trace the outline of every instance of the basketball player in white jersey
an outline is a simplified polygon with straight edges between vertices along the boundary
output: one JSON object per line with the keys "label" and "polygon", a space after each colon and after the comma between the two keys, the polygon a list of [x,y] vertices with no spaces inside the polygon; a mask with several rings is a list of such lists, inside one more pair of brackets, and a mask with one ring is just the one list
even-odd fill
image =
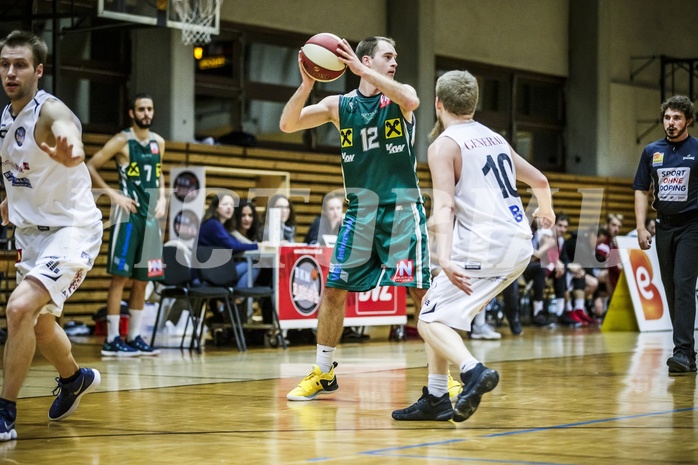
{"label": "basketball player in white jersey", "polygon": [[[421,308],[418,325],[419,332],[426,343],[429,378],[421,398],[410,407],[392,412],[395,420],[445,420],[464,421],[475,412],[483,394],[495,388],[499,380],[498,372],[484,366],[469,352],[457,330],[468,331],[474,318],[492,298],[498,294],[523,272],[532,255],[531,230],[516,188],[516,180],[523,181],[531,187],[539,205],[533,216],[540,218],[544,227],[551,228],[555,221],[549,184],[545,176],[516,153],[503,137],[473,119],[479,92],[476,78],[466,71],[449,71],[439,78],[436,85],[436,106],[437,122],[431,137],[435,138],[427,153],[434,189],[434,212],[432,220],[442,272],[434,279]],[[449,362],[460,368],[463,389],[452,408],[447,389],[447,373]]]}
{"label": "basketball player in white jersey", "polygon": [[89,174],[85,165],[80,122],[67,106],[51,95],[38,89],[38,81],[43,73],[48,46],[41,40],[29,32],[13,31],[0,42],[0,79],[10,102],[2,113],[0,124],[0,150],[2,158],[2,172],[6,196],[0,205],[2,224],[14,223],[18,257],[17,268],[17,286],[10,296],[6,308],[8,335],[4,353],[4,375],[0,407],[0,442],[15,439],[16,402],[37,348],[58,372],[57,397],[49,410],[48,419],[60,420],[72,414],[78,406],[81,396],[95,389],[101,383],[98,370],[79,367],[72,355],[70,341],[55,319],[61,314],[64,302],[79,286],[92,266],[101,244],[102,234],[101,214],[94,202]]}

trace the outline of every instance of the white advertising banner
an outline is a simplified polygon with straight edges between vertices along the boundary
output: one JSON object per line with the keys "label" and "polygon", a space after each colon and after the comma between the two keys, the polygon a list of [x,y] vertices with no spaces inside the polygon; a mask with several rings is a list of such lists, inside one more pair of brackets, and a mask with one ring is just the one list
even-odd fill
{"label": "white advertising banner", "polygon": [[[636,237],[618,236],[617,240],[624,273],[631,297],[638,325],[640,332],[672,330],[666,295],[661,279],[655,244],[648,250],[640,250]],[[698,314],[694,327],[698,329]]]}

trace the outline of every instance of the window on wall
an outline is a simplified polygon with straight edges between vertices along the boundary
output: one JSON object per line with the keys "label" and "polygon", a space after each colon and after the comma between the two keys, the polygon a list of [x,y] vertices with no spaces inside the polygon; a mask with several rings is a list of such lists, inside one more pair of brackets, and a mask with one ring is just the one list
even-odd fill
{"label": "window on wall", "polygon": [[[51,21],[42,22],[37,19],[33,30],[47,43],[49,54],[44,65],[44,74],[39,83],[39,88],[56,95],[80,118],[84,132],[108,133],[115,132],[126,124],[127,85],[131,70],[130,44],[127,31],[120,29],[109,29],[85,31],[76,30],[61,36],[60,44],[54,44],[52,40]],[[13,29],[22,29],[21,24],[7,23],[0,26],[0,36],[3,37]],[[61,19],[61,27],[66,29],[70,24],[68,19]],[[94,19],[92,25],[96,27],[101,25],[100,20]],[[54,63],[58,63],[58,73],[54,68]],[[0,104],[7,101],[0,98]]]}
{"label": "window on wall", "polygon": [[[235,142],[236,138],[248,133],[255,137],[259,146],[335,152],[339,147],[339,139],[336,129],[330,123],[310,130],[289,134],[279,131],[279,121],[285,104],[301,83],[297,60],[299,50],[308,36],[288,33],[254,29],[244,26],[223,25],[220,34],[209,44],[200,49],[200,54],[196,59],[195,136],[200,140],[208,138],[218,141]],[[346,74],[332,83],[316,83],[308,103],[316,103],[326,96],[346,92],[351,80]]]}
{"label": "window on wall", "polygon": [[540,169],[548,171],[564,171],[564,133],[565,129],[564,108],[564,78],[535,74],[522,71],[460,61],[437,56],[437,76],[451,69],[467,69],[477,78],[480,89],[480,98],[476,114],[476,119],[502,135],[507,139],[519,154]]}

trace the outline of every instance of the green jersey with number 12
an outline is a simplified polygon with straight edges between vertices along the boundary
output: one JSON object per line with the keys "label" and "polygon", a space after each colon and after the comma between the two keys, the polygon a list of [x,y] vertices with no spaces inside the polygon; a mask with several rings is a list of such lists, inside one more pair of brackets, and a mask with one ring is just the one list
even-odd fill
{"label": "green jersey with number 12", "polygon": [[419,203],[423,202],[416,173],[416,159],[413,148],[415,124],[406,121],[399,106],[383,94],[367,97],[355,90],[339,98],[340,139],[344,185],[350,204],[360,199],[373,203],[383,204],[415,202]]}

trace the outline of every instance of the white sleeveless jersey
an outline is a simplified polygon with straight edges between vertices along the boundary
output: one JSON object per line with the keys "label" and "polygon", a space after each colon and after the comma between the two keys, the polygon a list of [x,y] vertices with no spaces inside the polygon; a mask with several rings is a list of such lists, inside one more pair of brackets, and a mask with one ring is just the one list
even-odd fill
{"label": "white sleeveless jersey", "polygon": [[[2,161],[2,173],[7,194],[10,222],[19,228],[41,226],[45,227],[90,226],[101,219],[101,212],[97,209],[91,190],[91,179],[85,163],[69,168],[51,159],[37,144],[34,137],[35,127],[44,101],[57,97],[40,90],[22,110],[16,118],[12,117],[9,104],[4,110],[0,122],[0,138]],[[73,115],[74,120],[80,130],[81,125],[77,117]]]}
{"label": "white sleeveless jersey", "polygon": [[455,187],[455,217],[452,260],[463,265],[469,274],[483,276],[497,276],[505,274],[523,261],[528,262],[532,253],[531,239],[532,233],[521,200],[516,190],[516,175],[509,143],[502,137],[477,121],[449,126],[439,137],[448,137],[455,141],[461,149],[462,169],[459,180]]}

